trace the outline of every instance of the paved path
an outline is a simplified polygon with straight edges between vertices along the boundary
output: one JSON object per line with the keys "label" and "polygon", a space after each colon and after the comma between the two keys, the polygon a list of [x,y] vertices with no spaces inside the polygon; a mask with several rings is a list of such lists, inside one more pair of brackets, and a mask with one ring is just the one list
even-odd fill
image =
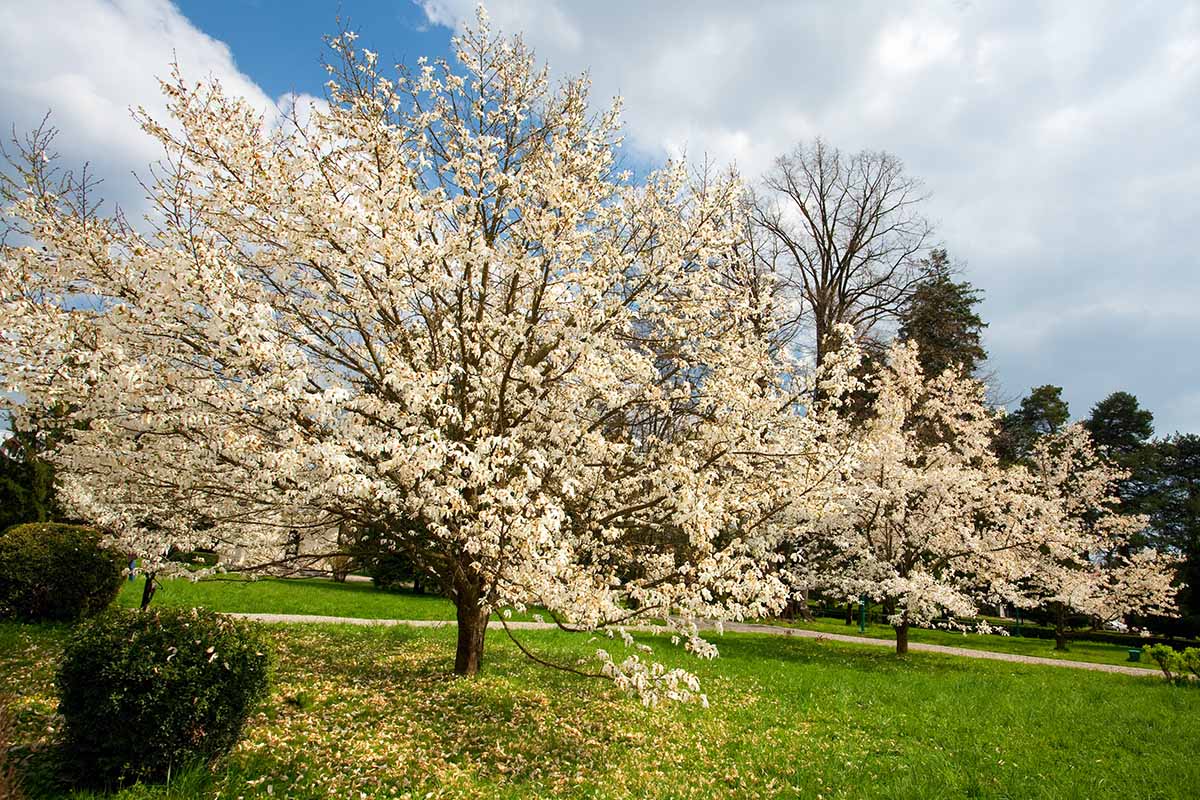
{"label": "paved path", "polygon": [[[1128,666],[1065,660],[931,644],[910,642],[909,650],[973,658],[1097,671],[1155,678],[1159,673],[1155,670]],[[451,620],[403,620],[284,614],[234,613],[231,616],[272,623],[328,623],[373,626],[403,626],[429,628],[451,627],[457,624]],[[750,633],[789,637],[796,637],[881,647],[894,647],[893,640],[831,633],[789,627],[744,623],[725,623],[723,627],[726,632]],[[508,621],[508,627],[512,629],[535,630],[557,629],[553,623],[518,621]],[[627,630],[635,632],[661,632],[660,628],[648,626],[626,626]],[[488,625],[492,628],[500,628],[500,621],[493,620]],[[712,624],[702,624],[703,628],[712,629]]]}

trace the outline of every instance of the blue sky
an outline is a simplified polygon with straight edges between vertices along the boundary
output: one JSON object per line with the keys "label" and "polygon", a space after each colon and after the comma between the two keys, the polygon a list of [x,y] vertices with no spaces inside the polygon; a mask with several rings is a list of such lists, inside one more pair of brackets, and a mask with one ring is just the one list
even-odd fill
{"label": "blue sky", "polygon": [[[560,78],[588,71],[597,103],[619,94],[625,98],[626,164],[637,169],[678,153],[736,164],[753,183],[777,155],[818,134],[845,150],[886,149],[902,159],[931,195],[925,210],[944,246],[986,296],[982,311],[999,397],[1013,401],[1039,383],[1062,384],[1076,418],[1113,390],[1133,391],[1154,414],[1158,433],[1200,430],[1200,93],[1200,0],[1135,3],[1101,0],[1010,3],[1005,0],[927,0],[728,3],[718,0],[571,2],[564,0],[497,0],[488,5],[495,28],[521,33]],[[142,195],[132,177],[159,155],[129,118],[129,107],[163,108],[154,79],[176,57],[189,78],[214,75],[270,114],[288,93],[321,95],[323,34],[334,32],[339,12],[385,62],[446,55],[453,30],[474,13],[474,0],[300,2],[167,0],[0,0],[0,125],[28,129],[52,108],[65,163],[91,161],[110,199],[136,212]]]}
{"label": "blue sky", "polygon": [[377,49],[385,63],[412,63],[418,56],[449,57],[449,29],[431,24],[422,8],[411,2],[369,2],[346,0],[336,3],[308,0],[286,3],[267,0],[244,0],[240,2],[187,0],[178,3],[179,10],[201,31],[229,46],[237,65],[273,98],[292,91],[320,95],[324,76],[318,65],[326,50],[321,37],[336,32],[339,17],[363,37],[360,41],[366,46]]}

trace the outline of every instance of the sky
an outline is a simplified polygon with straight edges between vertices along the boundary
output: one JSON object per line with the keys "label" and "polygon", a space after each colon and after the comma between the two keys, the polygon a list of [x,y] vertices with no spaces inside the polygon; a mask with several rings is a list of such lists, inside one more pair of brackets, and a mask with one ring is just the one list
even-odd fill
{"label": "sky", "polygon": [[[1060,384],[1077,419],[1113,390],[1131,391],[1155,416],[1157,434],[1200,430],[1200,2],[985,2],[974,0],[823,2],[590,2],[494,0],[487,6],[495,28],[522,35],[559,78],[589,73],[596,103],[624,96],[627,162],[650,166],[678,153],[736,166],[753,183],[778,155],[818,135],[845,151],[887,150],[901,159],[930,195],[923,210],[965,278],[984,291],[985,342],[999,398],[1015,400],[1037,384]],[[323,35],[335,32],[341,17],[385,63],[449,55],[454,30],[474,17],[474,0],[295,2],[263,0],[0,0],[0,126],[27,131],[51,110],[63,164],[91,163],[108,199],[135,213],[144,201],[136,180],[161,153],[130,119],[131,106],[163,116],[157,81],[176,60],[187,78],[214,76],[272,116],[292,101],[322,94]]]}

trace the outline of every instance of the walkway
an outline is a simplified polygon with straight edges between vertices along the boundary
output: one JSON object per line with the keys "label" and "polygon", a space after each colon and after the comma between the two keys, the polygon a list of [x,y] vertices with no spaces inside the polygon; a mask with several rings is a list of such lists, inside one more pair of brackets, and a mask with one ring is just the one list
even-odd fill
{"label": "walkway", "polygon": [[[1155,678],[1160,673],[1155,670],[1128,666],[1065,660],[914,642],[909,643],[910,651],[929,652],[955,656],[1048,666],[1071,668]],[[454,626],[456,622],[445,620],[403,620],[283,614],[247,613],[232,613],[229,615],[269,623],[302,623],[401,626],[435,628]],[[879,647],[894,647],[893,640],[830,633],[778,626],[744,623],[725,623],[723,627],[726,632],[748,633],[805,638]],[[517,621],[508,621],[509,629],[538,630],[557,629],[553,623]],[[649,626],[625,626],[630,632],[661,632],[662,629]],[[499,628],[500,623],[493,619],[488,627]],[[711,630],[712,624],[701,626]]]}

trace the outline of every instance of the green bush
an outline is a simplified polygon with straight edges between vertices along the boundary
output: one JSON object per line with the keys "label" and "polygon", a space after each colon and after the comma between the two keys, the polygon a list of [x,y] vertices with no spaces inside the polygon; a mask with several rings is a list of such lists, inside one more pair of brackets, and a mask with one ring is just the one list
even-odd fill
{"label": "green bush", "polygon": [[0,534],[0,615],[29,621],[42,620],[74,620],[103,610],[114,600],[121,586],[126,559],[115,551],[101,546],[101,533],[87,527],[54,523],[29,523],[11,527]]}
{"label": "green bush", "polygon": [[1188,684],[1195,680],[1200,678],[1200,648],[1191,647],[1180,651],[1165,645],[1157,644],[1146,648],[1145,653],[1158,664],[1166,679],[1171,682]]}
{"label": "green bush", "polygon": [[157,780],[190,764],[211,761],[229,750],[236,742],[254,705],[266,696],[269,688],[270,656],[265,639],[254,624],[200,609],[161,609],[143,612],[110,611],[80,626],[69,639],[58,673],[59,709],[64,718],[64,751],[82,777],[91,782]]}

